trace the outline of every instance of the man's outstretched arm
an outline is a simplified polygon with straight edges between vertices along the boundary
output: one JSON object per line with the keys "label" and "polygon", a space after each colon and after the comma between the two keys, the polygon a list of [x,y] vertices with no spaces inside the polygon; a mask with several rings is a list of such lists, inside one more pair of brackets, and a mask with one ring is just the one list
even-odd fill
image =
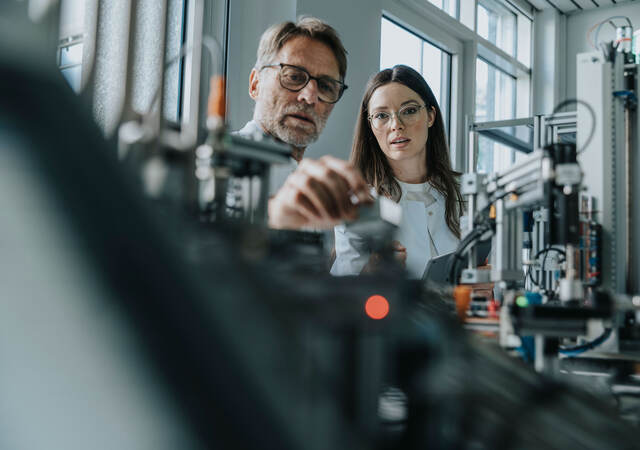
{"label": "man's outstretched arm", "polygon": [[345,220],[354,220],[357,216],[357,208],[359,204],[372,201],[368,187],[359,171],[350,163],[331,156],[325,156],[317,160],[303,159],[294,173],[289,176],[283,186],[269,202],[269,226],[278,229],[298,229],[303,227],[324,228],[329,228]]}

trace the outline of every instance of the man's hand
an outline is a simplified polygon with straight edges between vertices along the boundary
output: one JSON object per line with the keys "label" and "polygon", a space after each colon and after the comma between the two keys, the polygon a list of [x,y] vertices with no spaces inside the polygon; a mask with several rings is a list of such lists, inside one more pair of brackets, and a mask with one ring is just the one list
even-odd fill
{"label": "man's hand", "polygon": [[284,185],[269,202],[269,227],[283,229],[298,229],[303,227],[324,228],[329,228],[345,220],[354,220],[357,216],[357,208],[358,204],[372,201],[367,185],[360,173],[354,166],[349,163],[331,156],[325,156],[317,160],[303,159],[294,173],[289,176]]}

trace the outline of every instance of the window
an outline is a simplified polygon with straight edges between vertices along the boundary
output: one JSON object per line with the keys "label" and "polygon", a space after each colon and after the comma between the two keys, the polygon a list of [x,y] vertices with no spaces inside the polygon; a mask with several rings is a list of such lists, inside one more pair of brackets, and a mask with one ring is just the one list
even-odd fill
{"label": "window", "polygon": [[62,0],[60,7],[60,32],[58,46],[58,53],[57,58],[58,66],[66,80],[76,93],[80,92],[82,80],[82,66],[84,46],[84,28],[86,6],[84,1],[78,0]]}
{"label": "window", "polygon": [[[516,117],[516,78],[511,76],[484,60],[478,58],[476,66],[476,109],[475,118],[476,122],[481,122],[512,119]],[[521,155],[515,150],[479,135],[478,144],[478,153],[476,169],[481,172],[490,173],[505,169],[512,165]]]}
{"label": "window", "polygon": [[[152,105],[157,107],[159,71],[164,69],[165,79],[163,104],[166,120],[178,121],[179,116],[179,100],[182,81],[182,65],[177,57],[183,42],[183,32],[185,0],[168,0],[167,7],[169,12],[166,27],[166,39],[165,68],[159,67],[163,39],[159,39],[160,27],[164,19],[165,13],[162,3],[151,0],[138,1],[138,19],[136,25],[137,36],[135,42],[137,61],[134,62],[133,97],[130,101],[135,110],[143,114],[148,112]],[[91,30],[89,16],[98,15],[97,2],[89,2],[85,0],[62,0],[60,6],[60,32],[58,50],[58,66],[67,81],[76,92],[81,92],[87,73],[83,74],[84,58],[93,58],[89,51],[94,43],[96,30]],[[119,111],[118,91],[123,85],[125,74],[119,72],[119,61],[115,61],[114,57],[120,57],[127,43],[125,42],[128,32],[123,26],[127,22],[126,18],[127,10],[107,2],[103,12],[102,34],[109,37],[101,44],[101,57],[106,60],[96,62],[96,83],[101,87],[97,90],[112,98],[106,99],[98,96],[94,99],[97,105],[96,110],[103,112],[108,111],[114,121]],[[97,121],[107,128],[107,118],[97,113]]]}
{"label": "window", "polygon": [[58,66],[66,80],[75,92],[79,93],[81,88],[83,45],[83,35],[78,35],[60,41],[58,51]]}
{"label": "window", "polygon": [[[475,121],[480,122],[515,119],[517,117],[526,117],[530,115],[530,77],[532,20],[521,11],[513,8],[508,3],[498,0],[478,0],[476,30],[477,34],[513,58],[508,60],[497,51],[483,42],[481,55],[476,61],[476,100]],[[480,136],[478,142],[477,170],[488,173],[500,171],[509,167],[524,155],[520,152]]]}
{"label": "window", "polygon": [[517,60],[529,68],[531,65],[531,54],[532,32],[533,23],[530,19],[520,14],[517,21]]}
{"label": "window", "polygon": [[382,21],[381,50],[380,66],[381,70],[399,64],[403,64],[411,67],[421,73],[431,88],[441,109],[446,128],[448,128],[450,105],[450,83],[451,55],[424,39],[389,20],[383,17]]}
{"label": "window", "polygon": [[477,8],[477,33],[482,37],[506,52],[510,55],[515,56],[516,18],[516,14],[512,12],[499,3],[493,0],[479,0]]}
{"label": "window", "polygon": [[[382,20],[381,35],[381,69],[401,62],[420,71],[431,86],[444,113],[455,167],[461,171],[467,160],[467,118],[472,116],[475,123],[509,120],[531,117],[531,73],[534,9],[530,2],[520,0],[397,0],[412,5],[412,12],[407,12],[388,4]],[[480,136],[476,171],[495,172],[508,167],[520,158],[522,147],[517,151]],[[418,19],[411,16],[415,13],[421,14]],[[482,129],[494,126],[486,124]]]}
{"label": "window", "polygon": [[515,97],[516,79],[490,64],[478,58],[476,68],[476,120],[480,121],[503,120],[510,119],[515,117]]}
{"label": "window", "polygon": [[458,16],[458,4],[459,0],[429,0],[429,2],[446,12],[452,17],[457,18]]}

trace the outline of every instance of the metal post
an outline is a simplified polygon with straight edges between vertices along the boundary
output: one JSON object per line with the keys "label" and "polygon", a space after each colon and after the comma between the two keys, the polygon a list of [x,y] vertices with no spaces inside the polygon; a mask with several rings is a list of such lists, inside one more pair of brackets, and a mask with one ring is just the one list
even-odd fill
{"label": "metal post", "polygon": [[[468,163],[467,172],[471,173],[476,171],[475,155],[477,150],[477,143],[478,137],[473,127],[473,123],[469,123],[469,132]],[[467,201],[468,227],[469,232],[473,229],[476,204],[476,194],[469,194]],[[468,269],[474,269],[475,267],[477,249],[473,246],[469,252]]]}

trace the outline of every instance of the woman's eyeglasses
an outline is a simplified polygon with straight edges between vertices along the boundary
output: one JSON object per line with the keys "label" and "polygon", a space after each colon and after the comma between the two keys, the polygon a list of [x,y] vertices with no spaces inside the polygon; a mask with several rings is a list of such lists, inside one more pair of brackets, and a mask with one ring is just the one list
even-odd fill
{"label": "woman's eyeglasses", "polygon": [[401,108],[397,112],[389,111],[378,111],[368,116],[368,118],[373,128],[380,130],[388,126],[391,122],[393,115],[396,115],[397,119],[405,126],[410,126],[417,122],[420,116],[421,109],[426,108],[426,105],[419,105],[411,104]]}
{"label": "woman's eyeglasses", "polygon": [[320,101],[331,104],[335,103],[340,99],[347,87],[343,82],[329,77],[312,77],[307,70],[301,67],[282,63],[262,66],[261,70],[265,68],[279,68],[278,78],[282,87],[293,92],[297,92],[301,90],[312,80],[316,80],[318,91],[318,97]]}

